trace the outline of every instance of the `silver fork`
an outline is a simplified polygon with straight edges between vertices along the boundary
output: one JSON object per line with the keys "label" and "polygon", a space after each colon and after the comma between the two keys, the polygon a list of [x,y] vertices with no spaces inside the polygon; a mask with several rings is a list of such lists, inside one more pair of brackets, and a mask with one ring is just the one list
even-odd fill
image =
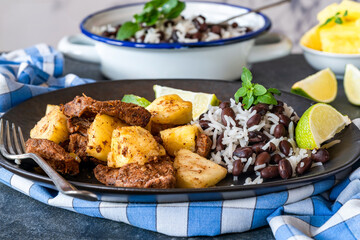
{"label": "silver fork", "polygon": [[[33,153],[25,153],[25,143],[21,128],[19,126],[16,132],[16,127],[14,123],[12,123],[12,135],[10,131],[9,123],[6,119],[5,141],[4,138],[4,128],[3,119],[0,119],[0,151],[5,158],[14,160],[19,159],[33,159],[44,171],[48,175],[55,185],[58,190],[63,194],[82,199],[90,201],[94,201],[98,200],[97,195],[91,192],[83,190],[79,190],[71,184],[66,180],[47,163],[44,159],[37,155]],[[12,142],[14,142],[15,150],[13,146]]]}

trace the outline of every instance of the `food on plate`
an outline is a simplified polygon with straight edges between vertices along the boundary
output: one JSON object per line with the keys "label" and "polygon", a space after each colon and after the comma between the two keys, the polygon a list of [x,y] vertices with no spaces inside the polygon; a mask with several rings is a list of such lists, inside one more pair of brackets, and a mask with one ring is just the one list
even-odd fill
{"label": "food on plate", "polygon": [[320,71],[312,75],[311,75],[304,79],[295,83],[291,88],[291,92],[311,99],[318,102],[329,103],[335,100],[337,93],[337,82],[336,78],[334,74],[329,67],[325,69]]}
{"label": "food on plate", "polygon": [[192,117],[194,120],[198,119],[200,115],[208,110],[208,105],[214,106],[218,106],[220,103],[219,99],[217,98],[215,94],[210,94],[206,93],[198,92],[187,91],[169,87],[157,85],[153,85],[153,89],[155,93],[155,98],[157,98],[166,95],[175,94],[182,98],[183,100],[191,102],[193,106]]}
{"label": "food on plate", "polygon": [[106,166],[100,164],[95,167],[94,172],[96,179],[100,182],[109,186],[122,187],[150,188],[174,188],[176,181],[175,175],[175,171],[172,160],[167,156],[163,156],[161,157],[154,157],[151,161],[147,162],[143,165],[135,163],[131,163],[127,164],[120,168],[113,168]]}
{"label": "food on plate", "polygon": [[317,17],[319,22],[319,24],[308,31],[301,39],[301,44],[307,47],[317,50],[331,53],[352,54],[356,54],[360,53],[360,3],[348,0],[343,0],[340,4],[334,3],[328,6],[320,12],[319,12]]}
{"label": "food on plate", "polygon": [[138,163],[139,165],[143,165],[155,157],[163,156],[167,155],[163,146],[157,142],[153,135],[147,130],[141,127],[137,126],[130,126],[128,127],[119,127],[115,129],[112,133],[111,144],[111,151],[108,156],[108,166],[118,168],[130,163]]}
{"label": "food on plate", "polygon": [[174,162],[174,166],[176,170],[176,186],[182,188],[202,188],[209,187],[213,186],[223,179],[227,175],[227,170],[223,167],[189,150],[185,149],[180,149],[176,154]]}
{"label": "food on plate", "polygon": [[360,72],[358,68],[351,64],[347,64],[346,67],[344,79],[343,85],[344,83],[344,89],[349,102],[355,105],[360,105]]}
{"label": "food on plate", "polygon": [[68,138],[69,134],[69,132],[67,128],[67,119],[65,115],[60,111],[60,107],[53,107],[53,109],[48,112],[34,127],[30,132],[30,137],[36,139],[47,139],[54,142],[58,144],[59,143],[64,141]]}
{"label": "food on plate", "polygon": [[[204,93],[192,93],[158,86],[154,88],[161,92],[170,91],[172,94],[159,96],[145,108],[140,105],[147,101],[138,96],[127,98],[133,103],[126,103],[119,100],[99,101],[86,96],[77,96],[71,101],[63,105],[48,107],[49,111],[36,125],[36,129],[44,125],[44,119],[51,119],[51,125],[57,126],[61,123],[67,131],[68,137],[56,142],[46,138],[40,139],[29,138],[26,144],[27,152],[37,153],[49,162],[59,173],[75,175],[92,167],[95,178],[100,182],[109,186],[151,188],[201,188],[215,186],[229,173],[234,176],[234,181],[239,181],[238,176],[250,173],[258,175],[255,179],[247,177],[244,184],[262,183],[264,179],[280,178],[287,179],[304,174],[312,167],[324,164],[331,158],[327,149],[339,141],[325,142],[350,123],[349,119],[342,115],[329,105],[322,103],[310,107],[300,119],[292,107],[276,99],[274,95],[281,95],[280,90],[273,88],[266,88],[260,84],[252,83],[252,73],[244,67],[241,78],[242,86],[236,92],[233,99],[221,102],[218,106],[211,106],[214,95],[206,94],[207,106],[193,104],[181,98],[176,91],[194,101],[196,95],[204,97]],[[198,119],[193,118],[193,107],[202,109],[202,113]],[[49,118],[54,113],[63,117]]]}
{"label": "food on plate", "polygon": [[37,154],[46,160],[50,165],[54,169],[59,172],[63,174],[76,175],[79,173],[79,162],[78,158],[67,152],[61,146],[50,140],[46,139],[35,139],[31,138],[26,141],[26,152],[29,152]]}
{"label": "food on plate", "polygon": [[140,43],[173,43],[177,42],[184,43],[194,43],[202,41],[205,42],[241,36],[252,31],[248,26],[240,26],[235,22],[228,24],[223,24],[219,25],[215,24],[207,23],[205,17],[201,15],[195,16],[188,19],[180,15],[185,8],[185,3],[177,0],[168,0],[162,1],[152,0],[145,4],[142,13],[134,15],[132,20],[121,24],[109,24],[93,28],[92,31],[96,34],[102,35],[104,37]]}
{"label": "food on plate", "polygon": [[185,101],[176,94],[167,95],[156,98],[146,109],[151,113],[151,122],[162,124],[167,124],[180,125],[189,123],[192,119],[192,103],[188,101]]}
{"label": "food on plate", "polygon": [[142,107],[146,107],[152,103],[146,99],[142,97],[137,96],[132,94],[126,94],[126,96],[125,94],[121,100],[123,102],[129,103],[133,103]]}
{"label": "food on plate", "polygon": [[105,162],[107,161],[107,157],[111,149],[110,144],[111,144],[112,136],[113,131],[118,127],[128,126],[117,118],[104,114],[99,113],[95,117],[93,121],[89,127],[87,131],[87,145],[86,152],[88,155]]}
{"label": "food on plate", "polygon": [[312,106],[303,114],[298,123],[295,131],[296,137],[296,141],[299,147],[306,149],[310,149],[319,148],[322,143],[331,138],[337,133],[341,131],[347,125],[351,122],[349,118],[345,116],[340,113],[334,108],[326,104],[319,103]]}
{"label": "food on plate", "polygon": [[184,125],[179,127],[171,128],[167,129],[160,132],[160,135],[164,146],[167,152],[170,156],[175,156],[176,152],[182,149],[187,149],[193,152],[196,150],[196,138],[198,134],[198,130],[197,126],[191,125]]}

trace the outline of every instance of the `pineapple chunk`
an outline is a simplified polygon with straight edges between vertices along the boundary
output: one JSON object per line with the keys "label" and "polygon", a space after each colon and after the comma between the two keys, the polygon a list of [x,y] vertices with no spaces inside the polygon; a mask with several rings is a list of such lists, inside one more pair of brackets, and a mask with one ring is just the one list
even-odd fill
{"label": "pineapple chunk", "polygon": [[46,109],[45,115],[46,115],[54,109],[56,108],[56,109],[60,110],[60,106],[56,105],[47,104]]}
{"label": "pineapple chunk", "polygon": [[169,124],[180,125],[188,123],[192,120],[192,103],[189,101],[185,101],[175,94],[171,95],[165,95],[160,97],[156,99],[146,108],[152,115],[151,121],[156,123],[163,124]]}
{"label": "pineapple chunk", "polygon": [[54,142],[58,144],[68,139],[69,133],[67,127],[67,117],[61,112],[59,107],[55,108],[54,108],[43,117],[34,127],[30,132],[30,136],[31,138],[42,139],[46,139]]}
{"label": "pineapple chunk", "polygon": [[87,155],[94,157],[102,161],[106,162],[108,154],[110,151],[111,139],[113,130],[118,127],[127,126],[118,119],[104,114],[97,114],[94,120],[90,126],[88,130],[88,143],[86,151]]}
{"label": "pineapple chunk", "polygon": [[223,179],[227,175],[227,170],[221,166],[186,149],[180,149],[176,154],[174,162],[174,166],[177,171],[176,176],[176,187],[185,188],[202,188],[209,187],[213,186]]}
{"label": "pineapple chunk", "polygon": [[161,156],[166,155],[165,149],[157,142],[150,132],[145,129],[138,126],[130,126],[126,127],[118,128],[113,131],[111,145],[111,151],[108,156],[108,166],[111,167],[117,168],[121,167],[126,164],[131,163],[137,163],[143,166],[151,158],[157,156]]}
{"label": "pineapple chunk", "polygon": [[198,134],[198,129],[196,126],[192,125],[183,125],[185,126],[181,126],[164,130],[160,132],[161,137],[163,141],[163,144],[168,154],[172,156],[175,156],[176,152],[181,149],[187,149],[193,152],[195,151],[195,147],[196,143],[195,139]]}
{"label": "pineapple chunk", "polygon": [[339,12],[339,16],[343,16],[346,10],[347,12],[348,10],[347,16],[344,18],[348,21],[352,21],[357,19],[360,18],[360,3],[355,1],[345,0],[343,0],[340,4],[334,3],[328,6],[324,9],[318,13],[317,18],[320,24],[324,23],[328,18],[332,17],[337,13]]}
{"label": "pineapple chunk", "polygon": [[322,47],[320,37],[320,30],[318,25],[317,25],[304,34],[300,41],[301,44],[309,48],[321,51],[322,49]]}

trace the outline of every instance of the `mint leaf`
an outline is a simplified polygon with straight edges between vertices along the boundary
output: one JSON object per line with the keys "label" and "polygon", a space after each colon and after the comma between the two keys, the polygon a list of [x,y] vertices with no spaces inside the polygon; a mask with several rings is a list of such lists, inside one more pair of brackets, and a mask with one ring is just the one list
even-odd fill
{"label": "mint leaf", "polygon": [[341,18],[337,17],[335,19],[335,23],[340,24],[344,23],[343,22]]}
{"label": "mint leaf", "polygon": [[269,92],[267,92],[267,93],[261,96],[257,97],[257,100],[261,103],[276,105],[277,103],[277,101],[273,95]]}
{"label": "mint leaf", "polygon": [[240,102],[239,101],[239,98],[242,97],[244,97],[246,94],[247,93],[245,88],[243,87],[242,87],[238,89],[234,96],[235,98],[236,103]]}
{"label": "mint leaf", "polygon": [[241,78],[242,82],[251,82],[252,80],[252,75],[250,71],[245,67],[243,67],[243,72],[242,70]]}
{"label": "mint leaf", "polygon": [[349,16],[348,15],[348,10],[346,10],[343,15],[343,17]]}
{"label": "mint leaf", "polygon": [[137,23],[129,22],[125,22],[121,27],[117,33],[116,39],[120,40],[124,40],[129,38],[133,36],[140,28],[138,24]]}
{"label": "mint leaf", "polygon": [[280,90],[279,90],[275,88],[269,88],[267,91],[274,94],[281,95],[281,94]]}
{"label": "mint leaf", "polygon": [[246,109],[246,110],[250,108],[252,105],[254,101],[254,97],[253,96],[251,97],[246,96],[246,98],[245,96],[242,103],[244,104],[244,109]]}
{"label": "mint leaf", "polygon": [[165,18],[169,19],[173,19],[179,16],[184,9],[185,9],[186,5],[184,2],[178,2],[176,6],[177,7],[172,8],[172,9],[169,13],[164,15]]}
{"label": "mint leaf", "polygon": [[150,102],[146,99],[142,97],[137,96],[132,94],[128,94],[124,95],[121,101],[124,102],[128,103],[132,103],[143,107],[147,107],[152,102]]}
{"label": "mint leaf", "polygon": [[162,9],[162,13],[167,14],[169,14],[172,10],[173,9],[177,6],[178,2],[178,0],[168,0],[163,4]]}
{"label": "mint leaf", "polygon": [[253,90],[248,90],[246,96],[247,94],[248,99],[249,98],[253,97]]}
{"label": "mint leaf", "polygon": [[266,89],[265,87],[259,84],[255,84],[254,87],[254,94],[255,96],[259,96],[265,94],[267,90]]}
{"label": "mint leaf", "polygon": [[331,17],[329,18],[321,25],[318,27],[322,27],[326,25],[332,21],[335,17]]}

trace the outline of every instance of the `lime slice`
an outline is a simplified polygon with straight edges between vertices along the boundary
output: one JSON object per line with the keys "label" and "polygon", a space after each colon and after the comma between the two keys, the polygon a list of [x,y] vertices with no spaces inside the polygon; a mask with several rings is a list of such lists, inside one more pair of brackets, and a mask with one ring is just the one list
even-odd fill
{"label": "lime slice", "polygon": [[337,81],[335,76],[333,72],[328,68],[320,71],[315,74],[311,75],[304,79],[295,83],[291,88],[291,92],[311,99],[318,102],[329,103],[333,101],[336,97],[337,93]]}
{"label": "lime slice", "polygon": [[348,117],[343,115],[330,105],[322,103],[319,103],[314,105],[307,109],[300,119],[295,130],[296,141],[298,146],[305,149],[310,149],[319,148],[321,143],[333,137],[337,133],[341,131],[345,126],[351,123],[351,121]]}
{"label": "lime slice", "polygon": [[344,82],[343,82],[346,95],[350,103],[354,104],[355,105],[360,105],[360,72],[358,68],[351,64],[347,64],[346,67],[344,79]]}
{"label": "lime slice", "polygon": [[172,94],[176,94],[182,98],[183,100],[192,102],[193,106],[193,119],[195,120],[203,113],[207,111],[210,105],[213,106],[218,106],[220,102],[217,97],[213,94],[204,93],[198,92],[187,91],[174,88],[157,85],[154,85],[153,87],[155,94],[155,98],[157,98],[161,96]]}
{"label": "lime slice", "polygon": [[147,107],[152,102],[150,102],[146,99],[145,98],[130,94],[125,94],[127,95],[124,95],[121,101],[124,102],[128,103],[132,103],[143,107]]}

